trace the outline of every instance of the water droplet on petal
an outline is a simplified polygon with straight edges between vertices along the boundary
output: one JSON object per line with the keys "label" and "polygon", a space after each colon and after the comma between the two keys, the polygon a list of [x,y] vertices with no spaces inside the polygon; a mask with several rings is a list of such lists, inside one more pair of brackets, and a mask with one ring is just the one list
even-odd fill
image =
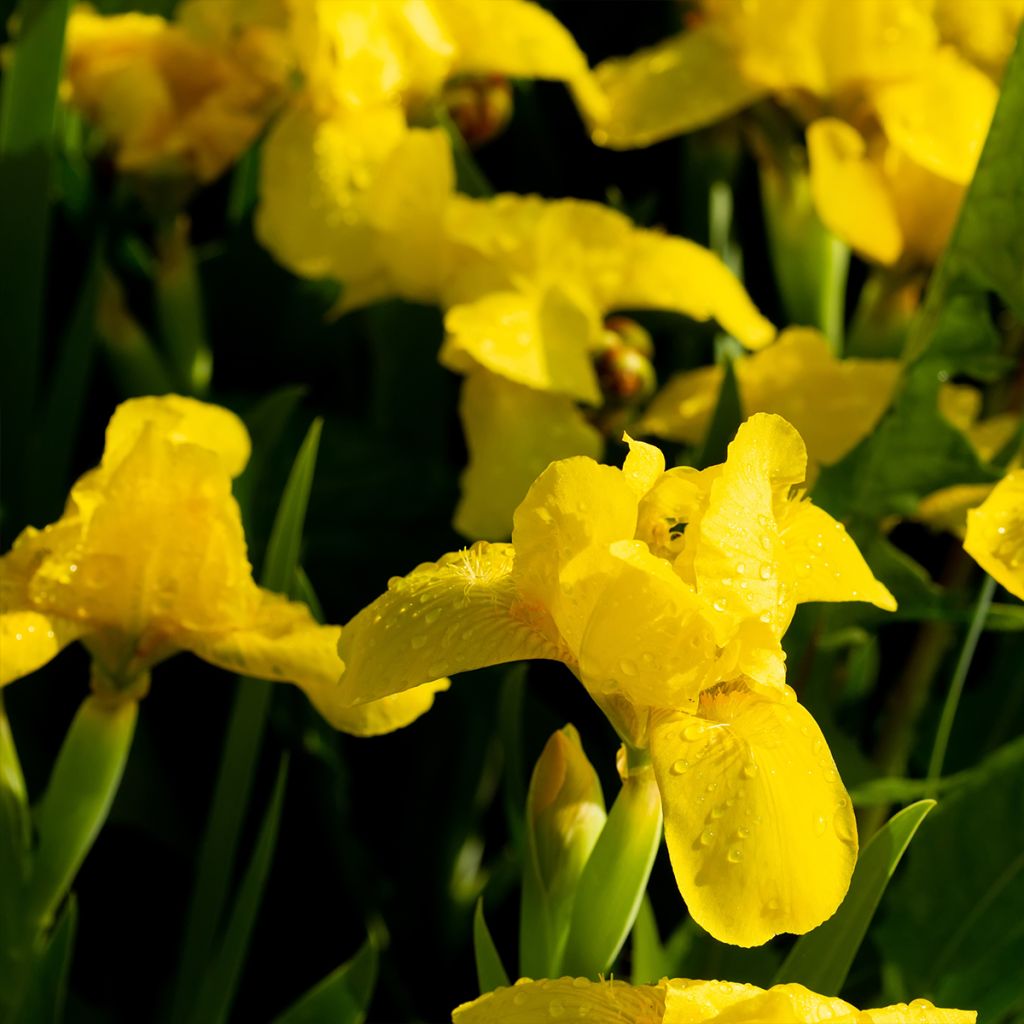
{"label": "water droplet on petal", "polygon": [[743,776],[748,779],[754,778],[758,771],[758,766],[754,763],[748,763],[743,767],[742,772]]}
{"label": "water droplet on petal", "polygon": [[619,667],[622,673],[627,676],[635,676],[637,672],[637,667],[635,663],[629,659],[624,659],[620,660]]}
{"label": "water droplet on petal", "polygon": [[767,564],[762,564],[759,571],[760,578],[766,581],[772,578],[772,568]]}
{"label": "water droplet on petal", "polygon": [[701,833],[699,839],[701,846],[709,846],[714,840],[716,833],[714,829],[710,828],[705,828]]}
{"label": "water droplet on petal", "polygon": [[427,641],[425,636],[420,635],[412,638],[409,645],[414,649],[420,649],[424,647]]}
{"label": "water droplet on petal", "polygon": [[670,767],[670,772],[675,775],[681,775],[689,768],[690,764],[688,760],[684,759],[675,760]]}
{"label": "water droplet on petal", "polygon": [[705,729],[704,724],[695,722],[686,726],[682,734],[683,739],[689,742],[693,742],[700,738],[704,735]]}
{"label": "water droplet on petal", "polygon": [[728,851],[727,858],[730,863],[739,863],[743,858],[744,854],[742,848],[735,846]]}

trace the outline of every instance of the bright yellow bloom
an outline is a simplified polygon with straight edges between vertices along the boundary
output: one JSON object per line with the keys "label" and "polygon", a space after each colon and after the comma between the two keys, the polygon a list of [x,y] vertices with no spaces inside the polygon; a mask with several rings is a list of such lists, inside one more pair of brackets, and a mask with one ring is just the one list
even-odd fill
{"label": "bright yellow bloom", "polygon": [[891,610],[895,601],[872,574],[844,528],[794,490],[803,479],[807,455],[798,433],[780,417],[758,414],[739,429],[725,463],[700,472],[686,468],[666,471],[660,450],[633,441],[622,471],[579,457],[557,462],[541,474],[516,512],[512,544],[477,544],[391,581],[388,591],[356,616],[342,632],[343,699],[356,704],[407,690],[439,676],[514,660],[544,657],[562,661],[577,675],[627,743],[650,751],[663,801],[666,836],[679,887],[695,920],[720,940],[755,945],[782,931],[806,932],[833,913],[845,893],[857,852],[853,811],[820,731],[786,685],[781,640],[798,602],[864,600]]}
{"label": "bright yellow bloom", "polygon": [[258,677],[297,683],[329,721],[345,730],[367,735],[405,725],[428,708],[440,681],[385,703],[368,704],[354,712],[337,701],[337,682],[344,668],[337,652],[339,627],[317,625],[306,606],[256,586],[252,578],[238,505],[231,493],[231,479],[242,471],[249,457],[249,438],[240,420],[227,410],[180,396],[128,400],[117,408],[108,426],[102,462],[74,484],[62,518],[41,530],[27,527],[0,561],[0,686],[33,672],[75,639],[81,639],[93,658],[93,686],[138,697],[145,692],[151,667],[180,650],[187,650],[220,667]]}
{"label": "bright yellow bloom", "polygon": [[[830,465],[840,460],[874,428],[891,402],[901,366],[897,360],[836,359],[825,337],[811,328],[789,328],[773,344],[734,363],[742,410],[747,417],[759,411],[781,414],[799,431],[807,447],[812,476],[819,465]],[[702,444],[716,406],[724,373],[722,366],[710,366],[683,373],[671,378],[649,406],[637,427],[637,431],[693,445]]]}
{"label": "bright yellow bloom", "polygon": [[999,482],[981,505],[967,513],[967,526],[964,548],[988,573],[1013,594],[1024,599],[1024,467],[1011,471]]}
{"label": "bright yellow bloom", "polygon": [[[471,458],[454,524],[467,537],[507,538],[513,512],[534,478],[549,462],[574,454],[599,455],[602,438],[575,403],[598,407],[604,403],[595,362],[604,345],[604,319],[617,309],[661,309],[703,320],[713,317],[752,349],[769,343],[775,330],[757,311],[741,285],[716,255],[690,241],[634,226],[625,216],[599,204],[575,200],[546,200],[533,196],[501,195],[490,201],[454,197],[445,214],[448,268],[438,298],[447,311],[445,321],[447,335],[440,357],[444,365],[468,376],[461,411]],[[444,250],[432,254],[436,264],[445,258]],[[500,466],[492,454],[504,448]]]}
{"label": "bright yellow bloom", "polygon": [[863,1011],[838,998],[819,995],[798,984],[777,985],[767,990],[749,984],[665,978],[656,985],[632,986],[620,981],[595,981],[569,977],[545,981],[519,980],[514,986],[499,988],[453,1010],[453,1024],[527,1024],[551,1018],[582,1019],[601,1024],[797,1024],[975,1024],[976,1012],[936,1008],[928,999]]}
{"label": "bright yellow bloom", "polygon": [[344,308],[362,305],[370,295],[397,294],[419,301],[432,301],[439,284],[438,248],[443,207],[454,189],[449,142],[443,129],[413,126],[434,123],[445,85],[467,75],[493,74],[566,81],[582,96],[592,87],[585,58],[561,24],[538,5],[522,0],[483,5],[474,0],[377,0],[292,0],[288,5],[289,37],[303,86],[272,128],[264,149],[256,230],[261,241],[280,262],[301,276],[331,278],[345,283]]}
{"label": "bright yellow bloom", "polygon": [[595,79],[606,94],[603,108],[585,109],[597,143],[622,148],[645,145],[719,121],[771,95],[806,122],[812,193],[823,223],[867,258],[888,265],[901,258],[932,264],[944,246],[985,137],[997,97],[996,81],[1008,56],[1024,7],[1018,0],[858,0],[855,4],[814,0],[703,0],[690,30],[629,57],[607,60],[595,69]]}
{"label": "bright yellow bloom", "polygon": [[73,11],[67,29],[66,89],[69,100],[97,125],[122,171],[193,177],[201,183],[215,179],[254,142],[281,95],[288,67],[282,41],[273,33],[255,24],[230,39],[214,40],[191,33],[188,28],[155,16],[132,13],[104,18],[84,4]]}

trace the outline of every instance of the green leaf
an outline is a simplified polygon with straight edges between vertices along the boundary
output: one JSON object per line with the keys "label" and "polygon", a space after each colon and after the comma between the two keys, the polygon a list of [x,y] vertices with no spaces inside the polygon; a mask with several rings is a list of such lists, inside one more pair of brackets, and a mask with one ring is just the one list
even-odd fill
{"label": "green leaf", "polygon": [[671,968],[668,955],[661,941],[656,920],[649,896],[645,894],[641,902],[632,931],[631,962],[631,984],[636,985],[655,984],[660,978],[669,976]]}
{"label": "green leaf", "polygon": [[219,1024],[226,1019],[240,978],[250,937],[257,916],[276,843],[288,769],[287,757],[282,757],[270,802],[262,822],[250,862],[240,885],[235,903],[226,925],[223,938],[204,974],[196,1004],[190,1019],[199,1024]]}
{"label": "green leaf", "polygon": [[456,184],[458,191],[475,198],[487,198],[494,195],[494,189],[480,168],[471,150],[446,109],[439,104],[434,112],[438,123],[448,135],[456,172]]}
{"label": "green leaf", "polygon": [[966,772],[935,780],[906,778],[902,777],[880,777],[868,780],[850,789],[850,797],[854,807],[886,807],[893,804],[898,804],[945,792],[963,782],[967,776]]}
{"label": "green leaf", "polygon": [[120,782],[131,746],[137,714],[137,702],[130,700],[114,703],[94,695],[84,700],[69,729],[54,766],[49,783],[35,814],[37,841],[24,903],[26,923],[30,934],[44,933],[50,926],[57,908],[66,895],[79,868],[105,821]]}
{"label": "green leaf", "polygon": [[874,935],[886,965],[886,998],[895,1001],[909,993],[930,999],[938,1005],[977,1009],[979,1021],[1016,1021],[1024,1011],[1024,990],[1020,985],[1020,966],[1024,961],[1024,921],[1019,910],[1024,904],[1024,737],[998,750],[970,773],[965,784],[948,793],[921,829],[921,840],[908,855],[906,869],[894,883]]}
{"label": "green leaf", "polygon": [[5,219],[0,237],[0,337],[5,339],[3,372],[0,376],[0,401],[5,417],[2,457],[7,488],[21,484],[25,467],[25,441],[35,410],[43,348],[45,285],[51,203],[50,186],[56,102],[69,0],[23,0],[17,11],[18,33],[5,56],[2,94],[0,98],[0,195],[17,206]]}
{"label": "green leaf", "polygon": [[744,418],[733,361],[728,358],[724,363],[724,373],[717,403],[707,434],[703,449],[695,464],[702,468],[725,462],[728,447]]}
{"label": "green leaf", "polygon": [[508,975],[504,967],[485,920],[483,906],[483,897],[481,896],[476,903],[473,919],[473,944],[479,991],[483,994],[510,984]]}
{"label": "green leaf", "polygon": [[608,972],[632,928],[641,904],[662,836],[661,800],[651,769],[627,776],[578,883],[569,933],[561,970],[569,975],[595,978]]}
{"label": "green leaf", "polygon": [[26,994],[15,1019],[24,1024],[60,1024],[64,1019],[64,1006],[67,992],[68,978],[77,928],[77,903],[73,893],[67,901],[55,928],[46,943],[45,948],[36,961]]}
{"label": "green leaf", "polygon": [[[172,1007],[172,1019],[185,1019],[197,989],[199,977],[212,952],[221,919],[245,813],[250,798],[253,774],[263,736],[273,683],[241,677],[238,684],[209,815],[200,850],[196,882],[189,902],[180,964]],[[296,457],[280,501],[264,563],[262,583],[276,591],[289,591],[295,582],[299,551],[318,448],[322,421],[314,420]]]}
{"label": "green leaf", "polygon": [[813,931],[798,940],[776,975],[776,983],[798,983],[824,995],[838,995],[892,875],[922,821],[935,806],[935,800],[922,800],[898,812],[871,838],[860,853],[848,894],[835,915]]}
{"label": "green leaf", "polygon": [[371,934],[355,956],[325,977],[275,1020],[274,1024],[363,1024],[376,985],[379,963],[379,953],[376,938]]}

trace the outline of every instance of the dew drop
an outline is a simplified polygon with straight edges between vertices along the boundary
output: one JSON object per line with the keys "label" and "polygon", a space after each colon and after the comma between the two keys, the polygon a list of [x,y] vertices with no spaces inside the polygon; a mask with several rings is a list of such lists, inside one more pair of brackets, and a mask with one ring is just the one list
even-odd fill
{"label": "dew drop", "polygon": [[679,759],[674,761],[670,767],[670,772],[675,775],[680,775],[686,772],[690,765],[689,761],[685,759]]}
{"label": "dew drop", "polygon": [[736,570],[739,575],[743,575],[745,571],[745,563],[739,563],[736,568]]}
{"label": "dew drop", "polygon": [[21,641],[23,638],[23,634],[20,632],[18,632],[14,634],[14,639],[17,641]]}
{"label": "dew drop", "polygon": [[843,842],[849,844],[855,842],[855,834],[852,816],[847,813],[844,800],[841,805],[837,810],[833,817],[833,827],[838,838]]}
{"label": "dew drop", "polygon": [[750,837],[750,829],[744,826],[737,829],[737,836],[740,840],[744,840]]}
{"label": "dew drop", "polygon": [[552,1000],[549,1005],[548,1010],[550,1016],[555,1018],[562,1017],[566,1011],[565,1005],[559,1000]]}
{"label": "dew drop", "polygon": [[766,611],[762,613],[759,617],[760,621],[765,624],[770,624],[772,619],[771,613]]}
{"label": "dew drop", "polygon": [[700,738],[704,735],[705,729],[704,725],[700,723],[691,723],[684,728],[682,735],[685,741],[693,742]]}
{"label": "dew drop", "polygon": [[734,846],[728,851],[727,860],[731,863],[739,863],[744,857],[743,851],[739,846]]}
{"label": "dew drop", "polygon": [[624,658],[620,661],[619,666],[622,673],[627,676],[635,676],[637,672],[637,666],[632,660]]}
{"label": "dew drop", "polygon": [[760,578],[766,581],[772,578],[772,568],[767,564],[762,564],[759,571]]}
{"label": "dew drop", "polygon": [[414,649],[418,650],[424,647],[427,641],[425,636],[420,635],[412,638],[409,645]]}
{"label": "dew drop", "polygon": [[825,831],[827,822],[824,815],[817,815],[815,822],[815,834],[819,836],[823,835]]}
{"label": "dew drop", "polygon": [[723,805],[718,805],[711,809],[710,815],[712,819],[717,820],[721,818],[725,814],[725,809]]}
{"label": "dew drop", "polygon": [[714,829],[710,828],[706,828],[700,833],[699,841],[702,846],[709,846],[714,840],[716,834]]}
{"label": "dew drop", "polygon": [[713,601],[713,606],[714,610],[720,612],[724,612],[726,606],[726,602],[724,598],[720,598]]}

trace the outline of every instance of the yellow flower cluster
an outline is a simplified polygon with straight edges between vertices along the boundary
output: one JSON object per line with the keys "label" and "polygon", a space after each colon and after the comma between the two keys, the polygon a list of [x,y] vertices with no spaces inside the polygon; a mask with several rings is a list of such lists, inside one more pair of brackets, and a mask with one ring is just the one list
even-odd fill
{"label": "yellow flower cluster", "polygon": [[74,484],[62,518],[41,530],[27,527],[0,561],[0,686],[33,672],[79,638],[92,656],[94,688],[117,698],[136,699],[148,689],[150,668],[182,649],[220,667],[261,678],[296,683],[334,726],[362,736],[403,727],[427,710],[444,680],[436,680],[406,696],[352,710],[337,702],[337,682],[344,668],[337,651],[340,627],[318,625],[305,605],[258,587],[252,578],[238,505],[231,493],[231,481],[249,461],[249,438],[241,421],[225,409],[175,395],[131,400],[118,407],[108,426],[102,462]]}
{"label": "yellow flower cluster", "polygon": [[791,1024],[974,1024],[977,1015],[973,1012],[938,1008],[926,999],[862,1011],[842,999],[820,995],[798,984],[777,985],[767,990],[749,984],[681,979],[664,979],[656,985],[629,985],[620,981],[596,981],[569,977],[544,981],[520,980],[514,986],[501,988],[455,1009],[452,1016],[453,1024],[528,1024],[547,1019],[584,1019],[602,1024]]}
{"label": "yellow flower cluster", "polygon": [[630,57],[610,59],[594,69],[604,105],[588,114],[595,142],[619,148],[637,147],[712,124],[770,96],[789,107],[806,126],[812,193],[820,217],[829,228],[867,258],[888,265],[897,261],[934,263],[948,238],[965,188],[973,173],[996,103],[999,75],[1011,51],[1024,6],[1021,0],[860,0],[848,4],[821,0],[699,0],[691,29]]}
{"label": "yellow flower cluster", "polygon": [[517,510],[511,545],[479,543],[391,581],[388,591],[356,616],[342,632],[342,700],[358,703],[401,692],[439,676],[518,659],[547,658],[562,661],[576,674],[628,744],[650,751],[664,806],[666,838],[679,886],[694,919],[722,941],[754,946],[783,931],[807,931],[832,914],[846,891],[857,853],[853,812],[821,732],[786,685],[781,639],[799,602],[861,600],[892,610],[896,602],[872,574],[843,526],[801,497],[807,454],[798,433],[779,416],[758,414],[740,428],[724,464],[704,470],[666,469],[660,450],[634,441],[622,471],[581,457],[556,462],[541,474]]}

